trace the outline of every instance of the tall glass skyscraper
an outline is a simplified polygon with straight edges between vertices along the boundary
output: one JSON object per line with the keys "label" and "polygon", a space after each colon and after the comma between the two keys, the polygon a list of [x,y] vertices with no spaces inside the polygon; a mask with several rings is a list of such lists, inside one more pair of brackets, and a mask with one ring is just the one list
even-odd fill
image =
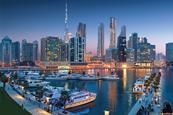
{"label": "tall glass skyscraper", "polygon": [[80,37],[86,38],[86,24],[80,22],[77,29],[77,36]]}
{"label": "tall glass skyscraper", "polygon": [[78,62],[76,63],[80,62],[84,62],[84,58],[86,50],[85,52],[85,50],[86,44],[84,43],[86,43],[84,37],[74,37],[70,39],[69,44],[69,62]]}
{"label": "tall glass skyscraper", "polygon": [[110,43],[109,48],[115,48],[116,46],[116,28],[115,21],[115,17],[111,17],[110,20]]}
{"label": "tall glass skyscraper", "polygon": [[139,42],[139,38],[137,33],[132,33],[129,39],[128,44],[128,48],[133,48],[134,50],[134,60],[136,63],[137,59],[137,50]]}
{"label": "tall glass skyscraper", "polygon": [[173,62],[173,43],[167,43],[166,46],[166,61],[171,62]]}
{"label": "tall glass skyscraper", "polygon": [[122,26],[120,36],[119,34],[118,41],[118,54],[119,56],[118,55],[119,62],[126,62],[126,49],[127,51],[126,44],[126,26]]}
{"label": "tall glass skyscraper", "polygon": [[32,60],[37,61],[38,59],[38,41],[36,39],[33,43],[33,57],[34,59]]}
{"label": "tall glass skyscraper", "polygon": [[1,51],[0,56],[0,62],[2,62],[2,43],[0,43],[0,53]]}
{"label": "tall glass skyscraper", "polygon": [[41,41],[41,61],[45,61],[49,62],[51,61],[55,62],[57,61],[61,61],[61,48],[62,40],[57,37],[45,37],[47,38],[42,38]]}
{"label": "tall glass skyscraper", "polygon": [[33,53],[33,43],[26,43],[28,42],[22,44],[22,61],[29,61],[34,62]]}
{"label": "tall glass skyscraper", "polygon": [[12,54],[11,56],[12,48],[12,40],[7,36],[3,38],[2,41],[2,61],[3,63],[8,65],[11,64],[12,60]]}
{"label": "tall glass skyscraper", "polygon": [[102,23],[101,22],[98,28],[98,40],[97,53],[98,58],[99,57],[103,57],[104,55],[104,24]]}
{"label": "tall glass skyscraper", "polygon": [[12,45],[12,61],[19,62],[20,62],[20,42],[16,41],[17,42],[13,42]]}

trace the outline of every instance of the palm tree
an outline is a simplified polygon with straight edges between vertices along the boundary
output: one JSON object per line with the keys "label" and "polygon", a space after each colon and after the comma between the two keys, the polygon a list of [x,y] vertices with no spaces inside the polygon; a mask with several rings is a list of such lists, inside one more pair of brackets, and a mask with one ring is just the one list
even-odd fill
{"label": "palm tree", "polygon": [[101,76],[100,75],[98,71],[97,73],[97,77]]}
{"label": "palm tree", "polygon": [[7,76],[3,74],[2,79],[3,85],[3,89],[5,89],[6,83],[6,81],[7,83],[9,79],[6,77]]}
{"label": "palm tree", "polygon": [[83,74],[83,76],[86,74],[84,70],[82,74]]}
{"label": "palm tree", "polygon": [[18,80],[17,72],[16,72],[12,75],[14,75],[14,80],[16,84],[17,78]]}
{"label": "palm tree", "polygon": [[71,71],[69,71],[68,74],[69,77],[71,75]]}
{"label": "palm tree", "polygon": [[39,102],[43,96],[43,90],[39,88],[36,90],[36,96],[38,99]]}
{"label": "palm tree", "polygon": [[66,91],[62,91],[61,94],[60,100],[63,104],[64,105],[66,104],[64,103],[68,100],[69,100],[70,97],[68,92]]}

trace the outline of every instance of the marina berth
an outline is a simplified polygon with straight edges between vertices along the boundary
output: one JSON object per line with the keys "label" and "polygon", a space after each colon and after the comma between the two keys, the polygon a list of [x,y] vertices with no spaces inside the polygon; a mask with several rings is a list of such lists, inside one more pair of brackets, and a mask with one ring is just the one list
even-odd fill
{"label": "marina berth", "polygon": [[91,75],[87,74],[89,75],[84,75],[78,79],[81,80],[99,80],[99,78],[95,77],[97,76]]}
{"label": "marina berth", "polygon": [[81,74],[73,73],[74,74],[70,74],[67,79],[71,80],[75,80],[79,79],[82,75]]}
{"label": "marina berth", "polygon": [[145,83],[143,79],[137,79],[134,85],[133,89],[133,93],[143,93],[145,89],[144,83],[145,85]]}
{"label": "marina berth", "polygon": [[70,76],[66,73],[60,73],[58,74],[51,74],[49,75],[44,79],[49,80],[67,80],[69,77]]}
{"label": "marina berth", "polygon": [[50,83],[46,81],[38,80],[27,79],[26,82],[26,86],[29,87],[42,87],[50,84]]}
{"label": "marina berth", "polygon": [[83,105],[91,102],[95,100],[96,98],[96,93],[92,93],[87,91],[82,91],[78,92],[75,92],[71,94],[69,99],[70,100],[66,101],[64,108],[64,109],[68,109]]}
{"label": "marina berth", "polygon": [[114,74],[110,74],[112,75],[105,76],[100,79],[104,80],[118,80],[119,78],[117,74],[116,73]]}

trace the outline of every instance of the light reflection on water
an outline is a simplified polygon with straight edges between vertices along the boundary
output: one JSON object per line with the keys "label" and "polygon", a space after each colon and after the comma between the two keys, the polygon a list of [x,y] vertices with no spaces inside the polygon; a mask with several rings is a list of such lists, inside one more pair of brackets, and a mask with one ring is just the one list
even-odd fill
{"label": "light reflection on water", "polygon": [[[141,69],[133,70],[122,69],[124,70],[120,70],[116,71],[120,78],[119,80],[115,81],[100,81],[102,80],[96,81],[82,81],[78,80],[64,81],[51,81],[51,84],[57,86],[62,86],[60,87],[68,86],[69,89],[86,89],[92,92],[93,92],[97,93],[97,97],[95,101],[89,105],[82,106],[82,110],[81,108],[77,108],[71,111],[81,114],[98,115],[103,115],[105,110],[109,110],[111,115],[127,115],[128,113],[135,103],[137,99],[135,95],[132,93],[132,89],[136,79],[144,77],[145,74],[150,72],[152,70],[148,69]],[[167,100],[172,100],[173,103],[173,98],[170,97],[170,95],[173,96],[173,88],[171,91],[170,88],[165,88],[168,87],[173,86],[173,77],[169,76],[173,76],[173,72],[169,72],[161,71],[163,73],[161,81],[162,90],[161,95],[165,95]],[[111,73],[111,70],[95,70],[97,71],[91,70],[89,70],[85,73],[95,74],[98,72],[102,75],[106,75]],[[169,91],[169,93],[165,93],[165,91]],[[163,99],[165,99],[165,96],[164,97]],[[168,76],[170,77],[165,77]],[[167,80],[164,79],[166,78]],[[171,79],[172,81],[169,80]],[[139,95],[138,98],[140,97]]]}

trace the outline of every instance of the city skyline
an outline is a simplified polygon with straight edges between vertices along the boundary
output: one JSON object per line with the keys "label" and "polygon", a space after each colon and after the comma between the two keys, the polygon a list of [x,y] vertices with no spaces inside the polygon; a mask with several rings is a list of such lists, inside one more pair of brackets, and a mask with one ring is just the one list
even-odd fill
{"label": "city skyline", "polygon": [[[118,1],[108,0],[98,0],[90,1],[68,0],[68,20],[69,32],[72,32],[75,37],[78,23],[81,22],[86,24],[87,36],[86,34],[87,45],[90,44],[89,49],[87,46],[87,51],[92,51],[95,55],[97,51],[97,40],[98,36],[97,31],[98,24],[102,21],[105,26],[105,49],[109,47],[110,35],[109,24],[109,20],[111,16],[115,17],[117,23],[116,32],[118,36],[120,34],[120,30],[122,25],[126,25],[127,29],[127,41],[131,33],[136,32],[138,33],[140,37],[147,37],[152,44],[156,44],[156,48],[157,52],[161,52],[165,54],[165,45],[167,42],[171,42],[172,34],[173,33],[171,28],[173,27],[172,23],[170,23],[173,18],[173,16],[171,13],[171,5],[172,1],[164,2],[160,0],[154,0],[148,1],[140,0],[142,1],[132,0]],[[48,36],[57,36],[63,39],[64,35],[64,28],[65,6],[65,0],[57,1],[52,1],[44,0],[35,2],[26,0],[25,2],[18,0],[12,2],[8,0],[6,1],[0,1],[1,9],[0,7],[0,12],[2,12],[0,16],[0,25],[1,23],[0,32],[0,37],[1,41],[7,34],[13,41],[21,41],[22,39],[26,39],[30,42],[31,41],[37,40],[40,42],[41,38]],[[89,10],[87,6],[90,2],[91,6]],[[50,12],[52,13],[45,13]]]}

